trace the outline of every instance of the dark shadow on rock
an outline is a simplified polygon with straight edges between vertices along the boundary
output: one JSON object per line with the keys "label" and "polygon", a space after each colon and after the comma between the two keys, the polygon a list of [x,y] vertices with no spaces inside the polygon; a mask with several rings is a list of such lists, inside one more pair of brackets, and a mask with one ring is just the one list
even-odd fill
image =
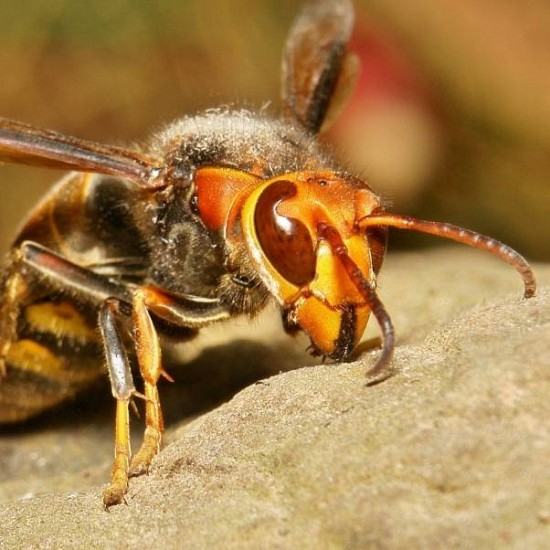
{"label": "dark shadow on rock", "polygon": [[162,382],[160,390],[166,424],[168,426],[189,416],[205,412],[232,398],[240,390],[260,380],[278,373],[300,365],[298,357],[293,361],[287,361],[285,367],[281,361],[281,349],[249,340],[235,340],[230,343],[207,348],[194,360],[186,364],[172,364],[167,360],[166,369],[174,379],[174,383]]}

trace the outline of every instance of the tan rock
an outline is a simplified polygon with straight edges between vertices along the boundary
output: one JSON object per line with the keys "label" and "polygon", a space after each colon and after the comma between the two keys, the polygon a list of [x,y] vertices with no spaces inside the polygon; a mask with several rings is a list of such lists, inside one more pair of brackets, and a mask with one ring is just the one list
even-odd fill
{"label": "tan rock", "polygon": [[[393,256],[382,277],[382,294],[397,326],[399,344],[394,361],[396,376],[375,387],[364,387],[364,375],[378,352],[366,352],[358,361],[344,365],[320,365],[281,374],[249,386],[226,403],[190,422],[173,423],[167,434],[168,443],[155,462],[150,475],[132,481],[126,505],[102,510],[100,478],[106,481],[111,447],[109,405],[97,412],[90,407],[73,424],[65,418],[49,430],[45,419],[30,428],[13,430],[0,436],[1,508],[0,547],[87,548],[208,548],[544,548],[550,536],[550,477],[547,470],[550,453],[550,267],[537,268],[541,289],[536,299],[521,300],[521,283],[512,271],[478,253],[447,250]],[[246,358],[260,364],[259,375],[278,370],[273,347],[255,344]],[[222,369],[232,369],[230,362],[247,356],[244,343]],[[204,398],[205,379],[192,386]],[[251,372],[239,366],[240,380],[251,379]],[[237,378],[223,378],[223,385],[238,387]],[[190,390],[179,397],[182,402],[192,394]],[[211,401],[223,398],[220,388]],[[278,339],[274,351],[283,353]]]}

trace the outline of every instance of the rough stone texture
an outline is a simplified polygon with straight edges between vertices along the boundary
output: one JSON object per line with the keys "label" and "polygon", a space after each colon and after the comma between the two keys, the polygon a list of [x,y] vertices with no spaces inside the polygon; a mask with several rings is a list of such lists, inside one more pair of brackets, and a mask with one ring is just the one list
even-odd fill
{"label": "rough stone texture", "polygon": [[[305,358],[284,346],[279,331],[270,328],[264,338],[273,344],[245,342],[249,327],[240,321],[240,344],[221,345],[219,332],[211,338],[212,347],[181,374],[182,386],[162,387],[172,421],[165,446],[148,476],[133,480],[126,504],[103,511],[100,488],[108,476],[111,441],[109,415],[113,405],[96,397],[91,405],[82,401],[24,427],[5,430],[0,436],[0,548],[209,548],[546,548],[550,539],[550,427],[550,266],[537,266],[540,292],[533,300],[521,301],[521,284],[513,271],[482,254],[454,249],[393,256],[384,271],[381,294],[394,318],[399,340],[394,363],[397,375],[376,387],[364,387],[364,373],[375,360],[376,352],[365,352],[358,361],[343,365],[318,365],[251,382]],[[224,404],[190,422],[180,417],[226,399],[241,386],[253,383]]]}

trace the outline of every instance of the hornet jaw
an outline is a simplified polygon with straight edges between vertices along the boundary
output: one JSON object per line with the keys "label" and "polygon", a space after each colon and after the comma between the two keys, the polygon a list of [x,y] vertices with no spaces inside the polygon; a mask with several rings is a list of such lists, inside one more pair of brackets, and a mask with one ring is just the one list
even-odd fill
{"label": "hornet jaw", "polygon": [[282,308],[285,327],[289,330],[302,329],[310,338],[314,352],[338,361],[348,358],[362,337],[372,308],[378,301],[374,292],[376,275],[381,265],[381,257],[372,258],[372,251],[383,255],[384,245],[375,231],[370,234],[358,226],[357,221],[380,209],[378,197],[362,184],[333,171],[304,171],[284,175],[263,182],[251,192],[245,200],[241,218],[241,228],[252,259],[262,280]]}

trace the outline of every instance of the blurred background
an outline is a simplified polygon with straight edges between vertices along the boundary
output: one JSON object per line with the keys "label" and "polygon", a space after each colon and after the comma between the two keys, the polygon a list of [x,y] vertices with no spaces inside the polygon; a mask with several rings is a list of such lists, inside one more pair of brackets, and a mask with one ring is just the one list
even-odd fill
{"label": "blurred background", "polygon": [[[356,93],[326,138],[341,147],[342,153],[397,212],[457,223],[499,238],[534,260],[550,260],[550,3],[546,0],[450,0],[443,2],[436,0],[356,0],[357,21],[352,46],[363,62]],[[260,107],[269,102],[275,114],[279,106],[279,79],[280,57],[286,34],[300,3],[295,0],[90,0],[86,2],[28,0],[0,4],[0,115],[95,140],[122,145],[143,142],[150,134],[178,116],[225,103]],[[23,216],[59,175],[49,170],[4,165],[0,167],[0,252],[4,252]],[[390,248],[441,245],[436,239],[394,231]]]}

